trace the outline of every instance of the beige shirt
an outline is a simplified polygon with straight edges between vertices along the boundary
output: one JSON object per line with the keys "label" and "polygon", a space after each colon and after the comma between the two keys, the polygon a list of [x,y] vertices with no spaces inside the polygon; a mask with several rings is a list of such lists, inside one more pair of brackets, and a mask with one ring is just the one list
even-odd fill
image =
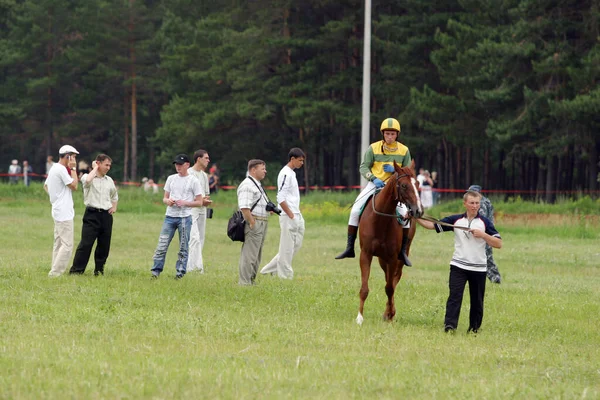
{"label": "beige shirt", "polygon": [[[210,193],[208,175],[203,171],[198,171],[193,168],[189,168],[188,173],[196,177],[200,183],[202,193],[202,196],[208,196]],[[206,213],[206,206],[202,206],[200,207],[194,207],[192,210],[192,215],[200,215]]]}
{"label": "beige shirt", "polygon": [[103,177],[96,176],[91,182],[87,183],[87,178],[88,174],[84,174],[81,179],[83,187],[84,200],[84,204],[89,207],[106,210],[110,209],[114,203],[118,202],[118,194],[113,179],[106,175]]}

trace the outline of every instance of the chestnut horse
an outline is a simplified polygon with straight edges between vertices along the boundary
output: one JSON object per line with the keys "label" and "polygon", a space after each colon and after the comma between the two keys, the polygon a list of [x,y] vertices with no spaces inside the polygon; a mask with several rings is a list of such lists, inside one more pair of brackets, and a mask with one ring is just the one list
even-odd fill
{"label": "chestnut horse", "polygon": [[[418,191],[418,184],[415,177],[414,160],[410,166],[401,168],[394,162],[395,172],[391,175],[383,189],[368,200],[365,206],[359,225],[359,234],[361,251],[360,258],[361,277],[362,283],[360,291],[360,305],[356,321],[360,326],[363,321],[363,314],[364,304],[369,292],[368,284],[373,256],[377,256],[381,267],[385,273],[386,283],[385,289],[388,299],[383,317],[384,320],[392,321],[395,315],[394,293],[397,284],[401,278],[404,264],[403,260],[398,260],[398,255],[401,249],[403,230],[396,217],[396,208],[399,201],[408,207],[410,216],[420,217],[423,213]],[[406,252],[408,254],[410,244],[417,228],[414,221],[411,225]]]}

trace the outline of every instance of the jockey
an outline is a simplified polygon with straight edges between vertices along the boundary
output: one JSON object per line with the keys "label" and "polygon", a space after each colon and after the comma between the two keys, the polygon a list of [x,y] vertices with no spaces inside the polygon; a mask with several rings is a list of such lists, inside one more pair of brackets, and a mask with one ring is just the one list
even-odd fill
{"label": "jockey", "polygon": [[[411,156],[408,147],[397,141],[401,128],[399,122],[393,118],[386,118],[382,123],[380,129],[383,139],[371,144],[365,153],[360,168],[360,173],[368,182],[365,188],[361,191],[353,205],[349,218],[347,244],[346,250],[334,258],[336,259],[355,258],[354,246],[357,235],[360,214],[370,195],[375,193],[375,190],[385,187],[385,182],[395,170],[393,164],[394,160],[401,168],[411,164]],[[412,266],[406,254],[410,224],[407,219],[403,224],[403,234],[402,247],[397,259],[404,260],[405,266]],[[406,219],[408,211],[404,204],[399,203],[398,208],[399,215]]]}

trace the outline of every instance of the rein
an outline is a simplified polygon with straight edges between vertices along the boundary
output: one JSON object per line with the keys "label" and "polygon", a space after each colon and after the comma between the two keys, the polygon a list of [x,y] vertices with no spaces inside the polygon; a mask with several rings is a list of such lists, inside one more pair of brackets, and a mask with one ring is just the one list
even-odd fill
{"label": "rein", "polygon": [[454,229],[465,230],[463,231],[468,231],[471,229],[467,227],[465,227],[457,226],[443,222],[433,217],[425,215],[424,215],[418,219],[421,219],[427,221],[444,226],[446,226],[453,227]]}
{"label": "rein", "polygon": [[[377,211],[375,208],[375,202],[378,192],[376,191],[373,195],[373,197],[371,201],[372,207],[373,212],[377,215],[395,218],[399,218],[400,217],[394,214],[389,214]],[[398,175],[396,179],[396,193],[398,196],[398,191],[399,179],[406,176],[410,176],[408,174],[404,174],[402,175]],[[399,199],[395,199],[396,201],[400,201]]]}

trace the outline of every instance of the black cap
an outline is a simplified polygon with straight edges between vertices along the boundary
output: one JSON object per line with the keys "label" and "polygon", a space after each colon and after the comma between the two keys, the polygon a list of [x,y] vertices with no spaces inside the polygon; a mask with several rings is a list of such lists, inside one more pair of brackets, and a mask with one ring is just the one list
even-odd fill
{"label": "black cap", "polygon": [[174,164],[178,164],[181,165],[187,162],[187,163],[191,163],[189,157],[185,154],[178,154],[175,158],[173,162]]}

